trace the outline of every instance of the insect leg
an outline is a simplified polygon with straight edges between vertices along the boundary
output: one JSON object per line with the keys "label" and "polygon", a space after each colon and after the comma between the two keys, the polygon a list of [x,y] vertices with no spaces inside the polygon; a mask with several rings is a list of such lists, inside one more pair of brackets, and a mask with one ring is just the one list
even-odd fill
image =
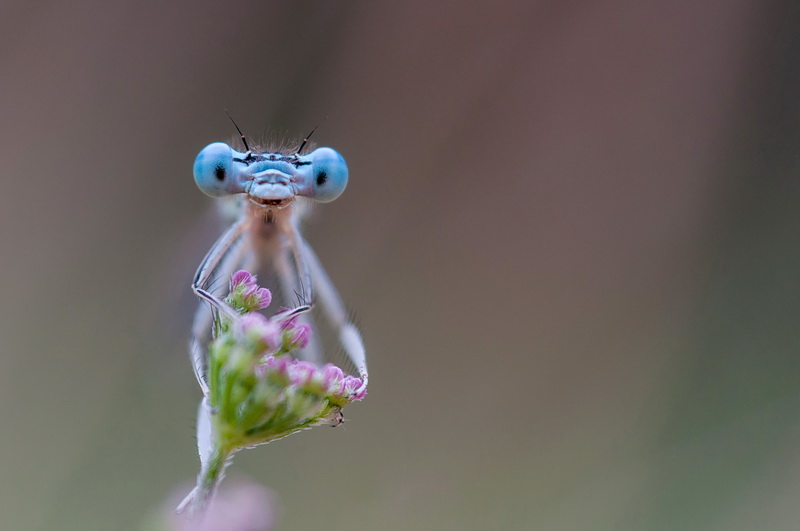
{"label": "insect leg", "polygon": [[[281,242],[280,256],[276,263],[276,269],[279,274],[283,292],[287,302],[292,299],[291,295],[296,292],[295,279],[299,280],[301,290],[300,294],[302,301],[301,305],[289,311],[284,312],[274,317],[280,321],[289,320],[310,311],[314,302],[314,290],[309,265],[305,259],[303,251],[304,241],[300,234],[296,220],[292,220],[289,230],[284,232],[285,238]],[[292,275],[287,253],[291,251],[294,260],[296,269],[296,275]],[[291,282],[289,291],[284,286],[284,282]]]}
{"label": "insect leg", "polygon": [[207,345],[211,341],[213,324],[219,310],[228,315],[232,312],[237,318],[239,314],[234,311],[225,303],[211,293],[211,286],[212,280],[223,281],[226,286],[231,276],[239,267],[245,254],[249,250],[248,246],[243,245],[244,224],[240,223],[232,226],[214,245],[201,263],[192,285],[194,291],[202,301],[208,301],[210,305],[200,304],[195,314],[189,345],[190,356],[195,375],[204,395],[208,395],[208,388],[206,380],[207,362]]}
{"label": "insect leg", "polygon": [[[290,301],[295,294],[298,293],[297,276],[293,270],[289,256],[290,250],[290,245],[288,240],[282,247],[275,260],[275,267],[284,301]],[[318,338],[313,326],[307,346],[299,351],[299,358],[315,363],[319,365],[323,362],[322,353]],[[304,313],[295,314],[300,323],[311,324],[312,320],[309,312],[302,312]]]}
{"label": "insect leg", "polygon": [[242,218],[228,229],[211,248],[199,266],[192,284],[192,288],[195,294],[202,300],[208,301],[216,310],[225,314],[232,319],[236,319],[239,315],[235,310],[209,291],[209,283],[215,270],[228,254],[231,248],[244,234],[249,222],[248,218]]}
{"label": "insect leg", "polygon": [[311,276],[310,267],[304,255],[303,249],[305,242],[302,237],[296,220],[292,220],[291,225],[291,229],[288,234],[288,244],[291,249],[297,269],[297,277],[300,281],[300,286],[303,291],[301,294],[304,300],[308,302],[309,311],[315,300],[314,293],[314,288]]}
{"label": "insect leg", "polygon": [[347,355],[356,367],[363,382],[363,387],[366,387],[368,376],[365,350],[360,333],[354,324],[348,320],[344,305],[337,291],[311,247],[301,239],[302,253],[308,266],[312,279],[315,283],[316,291],[321,309],[339,335],[339,340]]}

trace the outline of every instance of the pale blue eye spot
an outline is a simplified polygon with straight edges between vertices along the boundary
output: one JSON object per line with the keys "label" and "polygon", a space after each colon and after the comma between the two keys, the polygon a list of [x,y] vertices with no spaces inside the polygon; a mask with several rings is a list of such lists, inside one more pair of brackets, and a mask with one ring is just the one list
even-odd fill
{"label": "pale blue eye spot", "polygon": [[220,197],[229,194],[232,183],[233,151],[227,144],[219,142],[210,144],[200,151],[194,163],[194,175],[195,181],[200,190],[212,197]]}
{"label": "pale blue eye spot", "polygon": [[337,152],[330,148],[319,148],[309,155],[312,161],[313,175],[313,199],[322,202],[327,202],[332,201],[341,195],[347,185],[348,179],[348,169],[344,158]]}

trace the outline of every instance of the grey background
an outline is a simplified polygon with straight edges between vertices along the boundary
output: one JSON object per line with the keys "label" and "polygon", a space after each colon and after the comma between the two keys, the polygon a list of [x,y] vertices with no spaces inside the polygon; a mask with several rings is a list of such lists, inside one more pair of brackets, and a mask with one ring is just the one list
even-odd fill
{"label": "grey background", "polygon": [[3,530],[136,530],[197,467],[193,430],[197,391],[184,346],[192,306],[188,286],[193,270],[219,230],[211,216],[211,202],[192,184],[191,164],[200,147],[233,134],[222,108],[227,106],[247,133],[299,138],[327,116],[314,138],[343,152],[351,169],[351,184],[340,200],[320,208],[306,232],[342,293],[356,311],[369,353],[371,388],[365,402],[348,407],[345,427],[306,432],[238,456],[233,469],[272,488],[281,500],[279,529],[601,530],[640,529],[797,529],[800,485],[798,215],[798,14],[796,4],[747,0],[596,2],[100,2],[7,2],[0,17],[0,236],[3,298],[0,314],[0,513]]}

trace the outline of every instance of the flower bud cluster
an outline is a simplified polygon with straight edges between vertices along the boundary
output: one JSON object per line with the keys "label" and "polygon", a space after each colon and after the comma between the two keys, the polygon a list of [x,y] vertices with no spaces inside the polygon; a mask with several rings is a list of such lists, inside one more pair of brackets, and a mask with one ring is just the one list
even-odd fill
{"label": "flower bud cluster", "polygon": [[332,363],[321,367],[309,362],[295,359],[291,353],[306,346],[312,333],[311,327],[295,318],[282,320],[280,315],[270,319],[257,312],[267,306],[272,298],[268,289],[257,286],[255,277],[243,270],[233,274],[226,302],[242,315],[233,322],[222,321],[217,329],[217,335],[209,347],[209,403],[211,410],[211,424],[217,446],[225,452],[233,452],[241,448],[265,443],[315,425],[341,423],[341,409],[351,401],[364,399],[366,387],[360,378],[348,375]]}
{"label": "flower bud cluster", "polygon": [[267,308],[271,302],[272,298],[271,292],[266,288],[259,287],[256,283],[256,277],[245,270],[240,270],[235,273],[231,277],[229,294],[226,300],[231,306],[242,314],[256,311]]}

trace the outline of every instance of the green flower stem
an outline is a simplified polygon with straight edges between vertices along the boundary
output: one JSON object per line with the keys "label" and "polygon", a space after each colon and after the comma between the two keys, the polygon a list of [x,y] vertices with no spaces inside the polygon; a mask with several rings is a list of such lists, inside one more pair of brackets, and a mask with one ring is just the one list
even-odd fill
{"label": "green flower stem", "polygon": [[221,448],[214,448],[208,461],[201,471],[198,479],[197,488],[192,503],[191,514],[201,516],[208,506],[219,484],[224,476],[224,471],[231,463],[235,450],[229,450]]}

